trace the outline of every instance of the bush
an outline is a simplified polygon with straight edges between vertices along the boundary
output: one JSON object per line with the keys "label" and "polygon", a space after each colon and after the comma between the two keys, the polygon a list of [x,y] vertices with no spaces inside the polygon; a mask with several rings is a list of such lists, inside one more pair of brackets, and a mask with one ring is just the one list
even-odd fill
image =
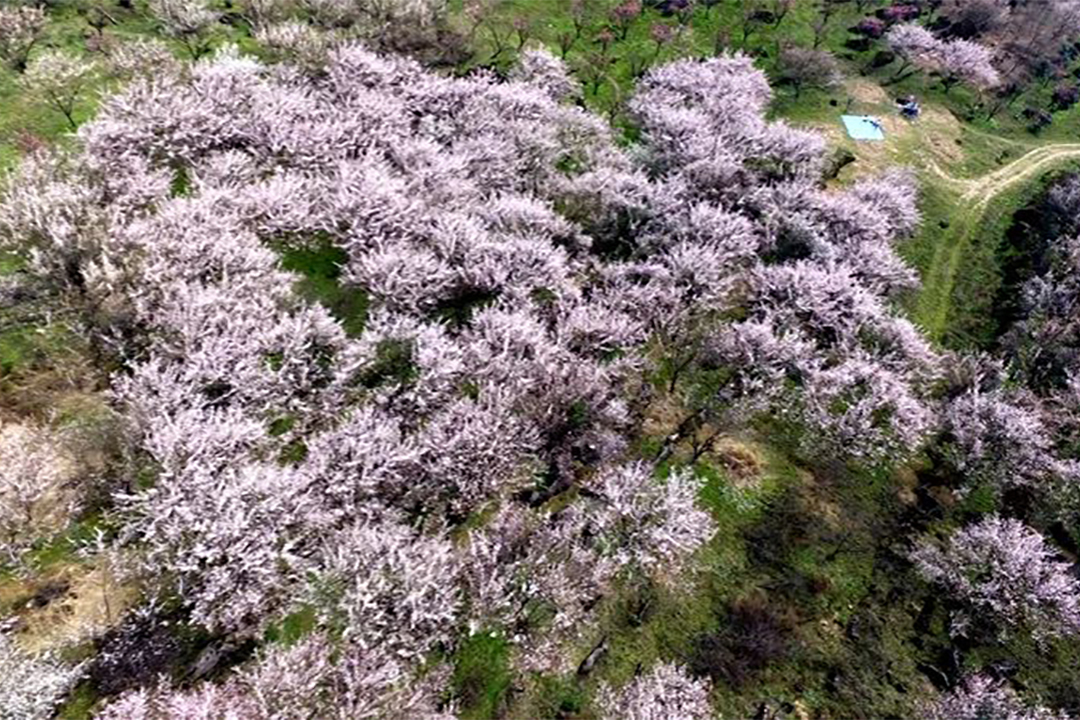
{"label": "bush", "polygon": [[1080,87],[1073,85],[1061,84],[1055,87],[1052,96],[1052,101],[1053,105],[1056,110],[1067,110],[1080,101]]}
{"label": "bush", "polygon": [[162,675],[174,672],[192,653],[176,631],[178,617],[168,618],[147,613],[137,613],[129,616],[118,626],[111,629],[96,642],[97,653],[88,669],[88,676],[96,690],[103,696],[117,695],[126,691],[151,685]]}
{"label": "bush", "polygon": [[878,18],[869,17],[864,19],[851,29],[853,33],[864,36],[868,38],[878,39],[884,36],[888,26],[884,21]]}
{"label": "bush", "polygon": [[1028,121],[1027,127],[1029,132],[1036,133],[1051,125],[1053,121],[1053,117],[1050,112],[1037,107],[1029,106],[1022,111],[1022,117]]}
{"label": "bush", "polygon": [[732,605],[720,621],[721,629],[699,636],[690,660],[690,666],[695,675],[706,675],[716,682],[724,682],[737,689],[742,686],[758,672],[786,655],[789,649],[791,628],[787,620],[765,603],[755,600],[743,600]]}
{"label": "bush", "polygon": [[887,23],[898,23],[909,22],[920,16],[920,9],[917,5],[903,4],[897,4],[878,10],[876,15]]}
{"label": "bush", "polygon": [[871,60],[870,65],[874,69],[884,67],[892,63],[897,57],[895,53],[889,50],[882,50],[877,52],[876,52]]}
{"label": "bush", "polygon": [[845,43],[845,47],[856,52],[864,52],[869,50],[872,44],[871,39],[867,37],[857,37],[848,39]]}

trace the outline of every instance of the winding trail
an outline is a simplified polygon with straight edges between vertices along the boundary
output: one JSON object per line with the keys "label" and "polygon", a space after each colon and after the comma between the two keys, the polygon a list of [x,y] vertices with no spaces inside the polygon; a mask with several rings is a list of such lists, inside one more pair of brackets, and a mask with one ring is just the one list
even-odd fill
{"label": "winding trail", "polygon": [[931,262],[923,279],[923,285],[914,312],[915,318],[932,340],[940,340],[947,326],[950,308],[949,300],[953,293],[957,275],[972,241],[993,201],[1004,193],[1036,179],[1070,162],[1080,161],[1080,143],[1061,143],[1041,146],[1030,151],[1021,157],[981,177],[972,179],[956,178],[947,174],[933,161],[927,162],[928,170],[942,181],[945,186],[957,194],[957,214],[951,219],[949,227],[938,242]]}

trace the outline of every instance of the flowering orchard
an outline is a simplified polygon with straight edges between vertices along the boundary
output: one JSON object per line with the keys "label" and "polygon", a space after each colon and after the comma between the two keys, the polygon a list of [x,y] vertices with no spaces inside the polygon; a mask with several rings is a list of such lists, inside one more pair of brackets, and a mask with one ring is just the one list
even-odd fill
{"label": "flowering orchard", "polygon": [[[581,90],[555,57],[533,50],[505,80],[482,70],[456,79],[430,73],[415,63],[278,24],[260,36],[296,64],[264,64],[228,48],[181,71],[162,62],[104,101],[98,118],[80,129],[75,151],[28,157],[11,184],[0,212],[3,231],[26,249],[31,269],[79,308],[87,333],[118,364],[110,392],[156,477],[116,495],[137,566],[151,595],[179,600],[192,621],[217,637],[245,643],[297,610],[312,609],[316,629],[296,645],[270,648],[224,680],[183,689],[145,688],[124,694],[105,711],[107,718],[441,717],[452,714],[439,661],[472,632],[498,630],[513,643],[518,668],[565,671],[607,598],[634,584],[691,585],[699,552],[716,533],[715,519],[697,503],[703,482],[689,467],[660,468],[637,447],[656,364],[691,348],[684,364],[719,377],[708,395],[685,393],[686,419],[767,418],[798,430],[799,452],[877,466],[916,453],[937,431],[942,358],[892,306],[917,280],[893,247],[918,224],[914,179],[898,171],[839,191],[820,187],[824,142],[815,134],[764,118],[772,94],[764,76],[744,55],[674,62],[646,73],[628,105],[642,136],[628,148],[605,121],[569,102]],[[709,685],[663,663],[620,690],[606,689],[601,704],[610,717],[708,717]],[[339,282],[367,298],[361,326],[301,298],[280,254],[330,247],[342,254]],[[210,17],[173,0],[156,4],[162,23],[200,57],[199,31]],[[977,602],[993,590],[954,582],[959,542],[942,557],[924,555],[924,571]],[[1056,593],[1038,619],[1072,618],[1074,589],[1047,565]],[[974,432],[955,433],[959,461],[994,471]],[[1022,411],[963,411],[990,425],[1022,421]],[[1023,472],[1044,472],[1033,459]]]}

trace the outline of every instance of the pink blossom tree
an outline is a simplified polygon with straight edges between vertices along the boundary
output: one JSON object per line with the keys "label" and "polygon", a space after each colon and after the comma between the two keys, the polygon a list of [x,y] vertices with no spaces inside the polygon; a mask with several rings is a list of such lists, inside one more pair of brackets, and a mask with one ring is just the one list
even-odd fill
{"label": "pink blossom tree", "polygon": [[582,91],[579,83],[571,77],[565,63],[544,49],[527,49],[521,53],[518,62],[510,77],[543,88],[556,100],[565,100],[579,96]]}
{"label": "pink blossom tree", "polygon": [[313,633],[290,647],[273,646],[261,653],[257,659],[218,684],[203,683],[191,689],[180,690],[164,686],[128,692],[107,705],[99,716],[107,720],[188,720],[192,718],[239,720],[300,720],[314,716],[337,720],[451,720],[453,716],[438,709],[437,683],[445,678],[437,671],[413,684],[402,663],[392,656],[364,649],[356,644],[337,645],[323,633]]}
{"label": "pink blossom tree", "polygon": [[898,78],[910,67],[936,72],[940,75],[944,89],[947,93],[954,85],[962,81],[979,88],[988,88],[998,84],[1000,80],[997,70],[993,67],[991,51],[983,45],[963,39],[944,41],[937,39],[928,29],[912,24],[903,24],[893,27],[885,37],[889,45],[902,58],[902,64],[896,74]]}
{"label": "pink blossom tree", "polygon": [[918,569],[927,580],[942,586],[968,608],[954,626],[954,632],[963,633],[969,624],[983,614],[999,624],[1003,632],[1016,630],[1030,632],[1038,639],[1075,634],[1080,628],[1080,588],[1065,563],[1059,560],[1040,534],[1018,521],[993,516],[957,531],[942,548],[926,543],[913,554]]}
{"label": "pink blossom tree", "polygon": [[970,484],[984,483],[995,489],[1004,490],[1015,487],[1047,488],[1055,478],[1069,470],[1055,455],[1052,436],[1037,402],[1033,408],[1030,397],[1026,407],[1018,401],[1023,398],[1010,399],[1003,391],[982,392],[977,388],[972,388],[949,403],[942,412],[945,433],[945,455]]}
{"label": "pink blossom tree", "polygon": [[1000,81],[1000,77],[993,65],[991,51],[984,46],[966,40],[958,39],[943,44],[940,53],[940,75],[946,94],[956,83],[965,82],[977,88],[989,88],[997,85]]}
{"label": "pink blossom tree", "polygon": [[54,505],[64,505],[60,486],[64,476],[64,461],[59,437],[43,429],[13,424],[0,427],[0,531],[4,539],[3,547],[6,561],[15,561],[47,524],[43,522],[47,501],[51,499]]}
{"label": "pink blossom tree", "polygon": [[40,8],[23,5],[13,5],[0,8],[0,58],[14,70],[20,72],[25,69],[31,51],[40,39],[45,28],[46,20],[45,12]]}
{"label": "pink blossom tree", "polygon": [[922,68],[935,66],[942,44],[929,30],[919,25],[908,23],[897,25],[890,29],[885,36],[886,41],[891,49],[901,58],[902,64],[895,76],[899,77],[910,67]]}
{"label": "pink blossom tree", "polygon": [[[471,535],[462,578],[471,600],[470,619],[473,628],[507,627],[510,640],[519,647],[519,664],[528,669],[539,671],[564,671],[569,670],[565,643],[580,636],[593,618],[596,606],[610,590],[618,569],[609,557],[597,554],[582,541],[583,524],[578,516],[552,516],[510,504],[481,530]],[[536,619],[538,611],[546,608],[554,611],[554,617],[544,623]]]}
{"label": "pink blossom tree", "polygon": [[2,717],[23,720],[45,720],[53,715],[64,696],[80,678],[85,667],[64,665],[51,657],[31,655],[21,648],[7,634],[0,634],[0,712]]}
{"label": "pink blossom tree", "polygon": [[460,604],[456,586],[457,562],[449,542],[436,538],[416,538],[403,527],[371,524],[353,527],[337,535],[323,550],[323,570],[311,590],[328,627],[340,627],[344,639],[363,648],[380,648],[404,660],[420,659],[438,644],[448,645]]}
{"label": "pink blossom tree", "polygon": [[158,39],[138,38],[116,44],[107,50],[107,69],[110,74],[124,80],[129,80],[136,77],[170,76],[179,71],[180,63],[166,44]]}
{"label": "pink blossom tree", "polygon": [[584,511],[583,517],[587,525],[586,534],[598,554],[608,556],[617,567],[638,568],[643,572],[661,576],[676,574],[692,553],[711,538],[715,531],[715,525],[707,513],[697,508],[695,502],[702,483],[685,470],[675,470],[664,480],[654,479],[650,466],[639,464],[603,469],[584,486],[597,497]]}
{"label": "pink blossom tree", "polygon": [[617,691],[607,686],[601,688],[598,700],[601,716],[607,720],[658,720],[662,718],[677,718],[681,720],[707,720],[715,716],[709,700],[710,687],[708,681],[698,680],[688,675],[684,668],[673,664],[661,663],[648,672],[636,678],[625,687]]}
{"label": "pink blossom tree", "polygon": [[334,33],[320,30],[311,25],[294,20],[259,25],[255,33],[255,38],[270,54],[275,60],[291,62],[301,66],[315,68],[322,66],[326,60],[337,39]]}
{"label": "pink blossom tree", "polygon": [[165,34],[181,42],[193,59],[197,59],[209,51],[207,35],[220,16],[201,0],[151,0],[150,5],[151,12],[159,21]]}
{"label": "pink blossom tree", "polygon": [[1025,705],[1013,690],[1002,683],[982,675],[976,675],[966,679],[962,685],[934,703],[927,706],[920,717],[926,720],[978,720],[982,718],[1007,718],[1011,720],[1068,720],[1068,714],[1041,707]]}
{"label": "pink blossom tree", "polygon": [[829,90],[839,85],[842,80],[840,66],[835,57],[828,51],[790,46],[782,48],[778,58],[779,64],[778,80],[789,85],[794,89],[797,99],[805,88]]}
{"label": "pink blossom tree", "polygon": [[[680,61],[648,72],[629,106],[644,129],[641,147],[628,152],[601,118],[561,100],[569,90],[562,67],[543,54],[530,54],[508,82],[482,70],[461,78],[431,74],[415,62],[336,42],[322,62],[268,66],[229,47],[179,73],[133,80],[78,131],[78,147],[67,155],[33,157],[21,166],[0,210],[4,239],[30,251],[31,267],[78,309],[87,331],[120,367],[111,389],[155,478],[117,497],[147,591],[179,598],[195,623],[233,639],[249,639],[302,603],[315,603],[320,634],[336,639],[328,661],[314,645],[284,663],[309,664],[317,678],[268,681],[263,689],[316,686],[357,714],[367,698],[380,711],[424,685],[420,664],[435,648],[452,652],[465,627],[506,627],[523,664],[551,668],[566,664],[565,643],[585,634],[605,597],[634,579],[672,583],[714,531],[711,518],[694,504],[700,483],[685,469],[660,479],[634,456],[648,369],[661,348],[729,378],[708,400],[708,412],[791,412],[815,452],[893,459],[915,448],[928,430],[927,391],[937,371],[937,356],[888,303],[912,281],[891,244],[915,225],[913,192],[906,183],[879,179],[837,193],[818,188],[824,142],[815,134],[764,118],[771,91],[746,56]],[[338,287],[365,302],[352,317],[304,298],[281,256],[330,253]],[[198,712],[262,713],[236,684],[211,689],[150,691],[123,701],[161,715],[175,701]],[[688,415],[706,416],[687,399]]]}

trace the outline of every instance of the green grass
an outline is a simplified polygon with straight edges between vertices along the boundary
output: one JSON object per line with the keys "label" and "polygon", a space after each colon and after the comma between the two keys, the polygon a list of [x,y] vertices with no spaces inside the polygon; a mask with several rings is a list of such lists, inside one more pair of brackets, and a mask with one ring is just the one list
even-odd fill
{"label": "green grass", "polygon": [[461,645],[453,657],[452,688],[461,708],[458,715],[463,720],[483,720],[498,716],[513,677],[510,667],[510,648],[505,638],[496,633],[480,633],[469,636]]}
{"label": "green grass", "polygon": [[584,720],[594,718],[589,709],[590,694],[584,683],[574,672],[558,676],[537,676],[532,684],[526,687],[524,697],[510,709],[506,716],[509,720],[540,720],[570,718]]}
{"label": "green grass", "polygon": [[269,626],[264,634],[264,640],[268,643],[279,643],[286,646],[291,646],[315,630],[317,623],[317,615],[314,607],[304,607],[289,614],[280,621]]}
{"label": "green grass", "polygon": [[25,370],[47,355],[50,346],[58,346],[51,338],[43,337],[38,328],[25,328],[21,327],[0,331],[0,377]]}
{"label": "green grass", "polygon": [[993,315],[993,303],[1001,281],[998,261],[998,252],[1015,211],[1024,206],[1041,191],[1044,182],[1040,181],[998,196],[981,216],[965,219],[957,225],[958,231],[942,239],[957,243],[957,251],[963,255],[955,261],[954,278],[937,297],[937,301],[946,304],[946,310],[937,314],[940,320],[928,327],[932,337],[941,341],[944,346],[955,348],[972,348],[987,347],[994,339],[996,328]]}
{"label": "green grass", "polygon": [[20,270],[25,266],[25,258],[16,253],[0,251],[0,276],[10,275],[14,274]]}
{"label": "green grass", "polygon": [[88,720],[93,717],[93,711],[100,698],[89,683],[80,683],[74,690],[57,712],[56,720]]}
{"label": "green grass", "polygon": [[[60,321],[42,325],[17,323],[0,330],[0,388],[8,381],[17,381],[19,377],[51,365],[52,363],[82,344],[80,338],[65,324]],[[0,323],[4,320],[4,313],[0,310]]]}
{"label": "green grass", "polygon": [[[1017,184],[994,196],[983,206],[966,207],[960,196],[932,183],[923,184],[931,190],[925,195],[931,212],[925,220],[920,235],[903,249],[905,254],[922,273],[923,288],[910,310],[913,318],[930,338],[949,347],[984,347],[994,339],[993,303],[1000,283],[999,250],[1014,213],[1043,191],[1050,178],[1066,170],[1080,166],[1075,158],[1067,158],[1052,164],[1029,182]],[[934,217],[948,220],[948,227],[942,229]],[[942,212],[951,207],[953,212]]]}
{"label": "green grass", "polygon": [[949,168],[950,174],[957,177],[968,178],[975,178],[998,169],[1003,165],[1017,159],[1027,152],[1045,143],[1032,136],[1016,138],[999,136],[979,129],[968,124],[961,126],[962,130],[958,145],[963,151],[962,160]]}
{"label": "green grass", "polygon": [[51,536],[39,538],[22,559],[24,567],[0,564],[0,580],[16,577],[18,573],[28,568],[39,574],[62,565],[86,562],[85,557],[78,552],[94,539],[98,530],[111,533],[113,529],[110,522],[100,513],[94,512],[72,522],[64,529]]}
{"label": "green grass", "polygon": [[287,247],[280,249],[282,267],[302,276],[297,285],[300,296],[309,301],[320,303],[329,310],[334,317],[340,321],[345,332],[352,336],[358,336],[362,331],[367,318],[368,299],[364,291],[357,288],[344,286],[340,281],[342,269],[347,260],[347,255],[344,250],[325,241],[311,246]]}
{"label": "green grass", "polygon": [[934,262],[934,256],[940,237],[951,225],[956,199],[956,193],[935,182],[930,178],[923,176],[920,180],[919,207],[921,223],[917,232],[913,237],[902,242],[898,248],[903,259],[916,269],[921,277],[927,277]]}
{"label": "green grass", "polygon": [[115,530],[111,520],[99,513],[93,513],[74,522],[62,532],[44,541],[29,552],[29,563],[39,570],[45,570],[61,563],[82,562],[83,558],[78,551],[94,539],[99,530],[111,535]]}

